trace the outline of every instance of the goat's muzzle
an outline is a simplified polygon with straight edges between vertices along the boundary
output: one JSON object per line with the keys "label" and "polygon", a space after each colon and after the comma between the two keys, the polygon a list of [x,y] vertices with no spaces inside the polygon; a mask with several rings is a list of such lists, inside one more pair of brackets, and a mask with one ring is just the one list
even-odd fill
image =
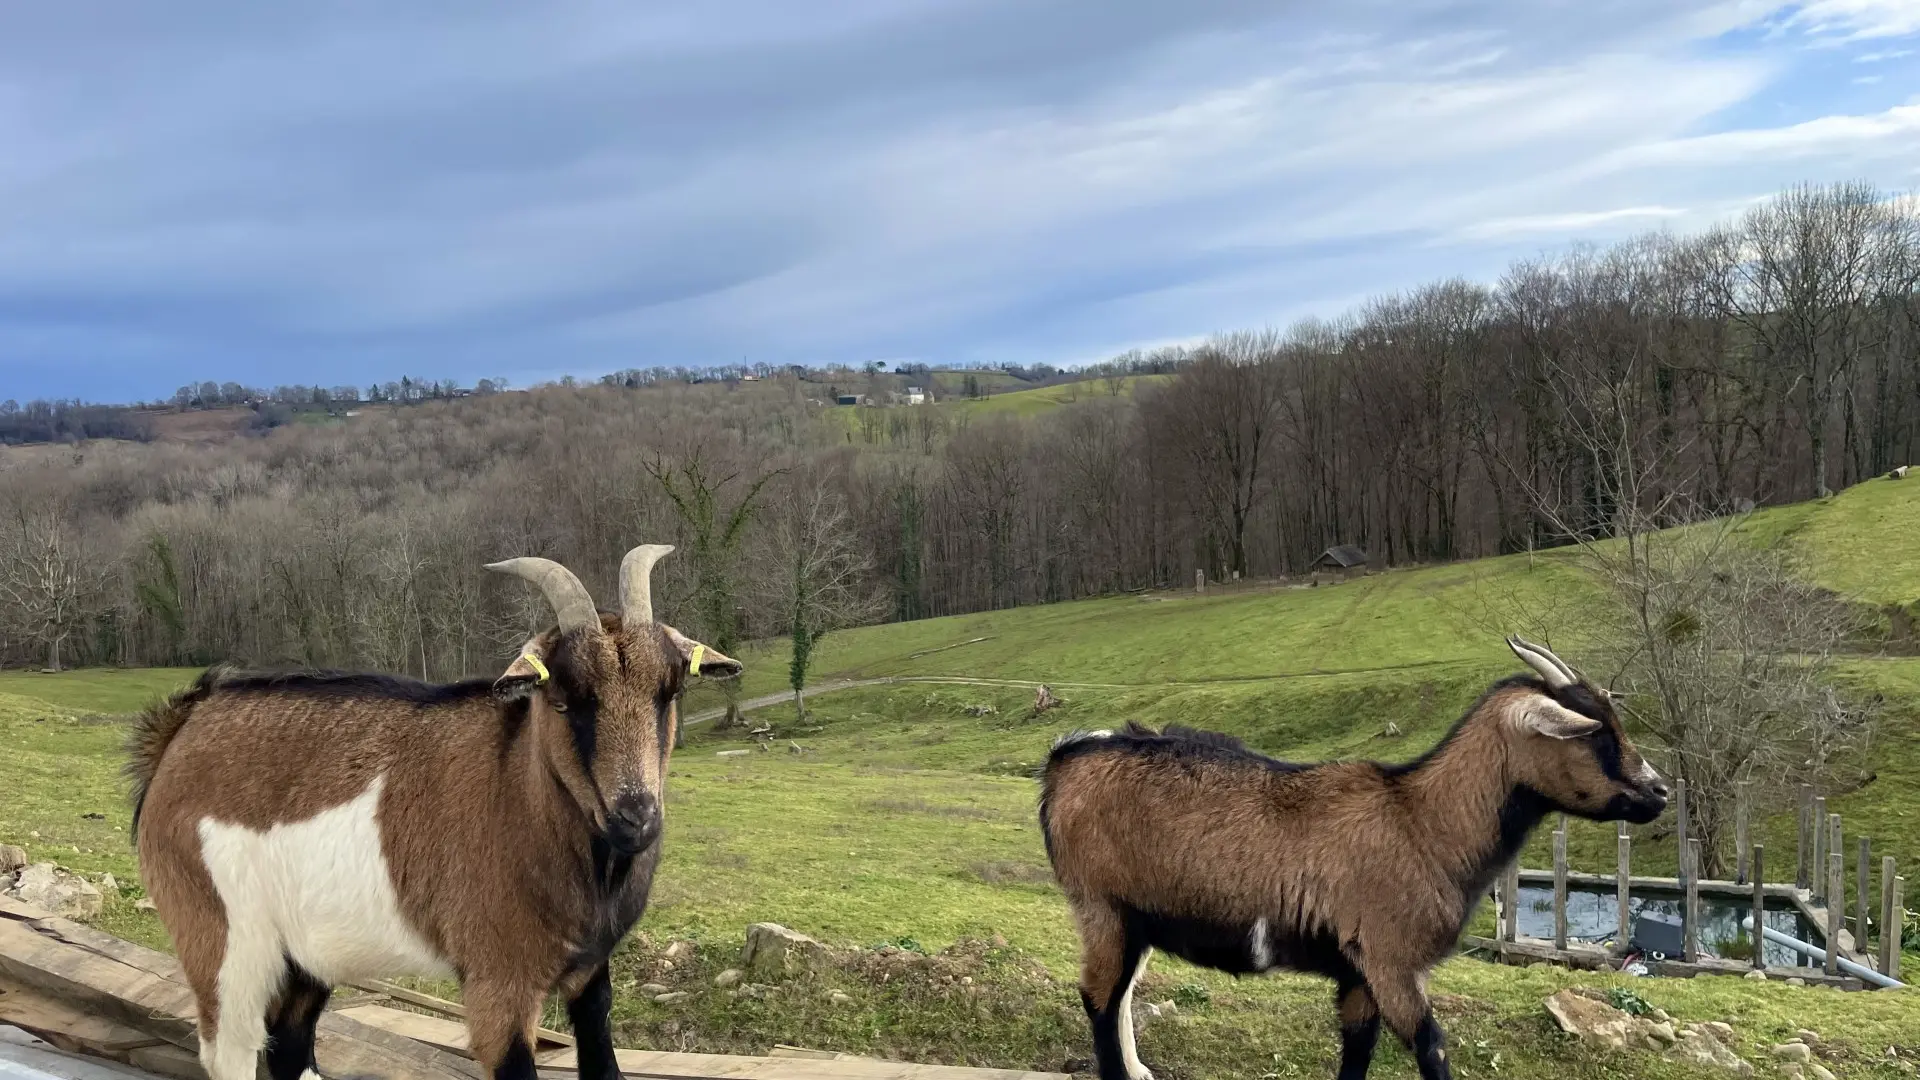
{"label": "goat's muzzle", "polygon": [[1646,777],[1630,789],[1615,796],[1609,817],[1616,817],[1634,824],[1647,824],[1659,818],[1666,810],[1670,796],[1669,786],[1649,768]]}
{"label": "goat's muzzle", "polygon": [[619,852],[630,855],[642,852],[656,844],[662,831],[663,818],[659,802],[652,794],[644,791],[623,793],[615,799],[607,814],[606,841]]}

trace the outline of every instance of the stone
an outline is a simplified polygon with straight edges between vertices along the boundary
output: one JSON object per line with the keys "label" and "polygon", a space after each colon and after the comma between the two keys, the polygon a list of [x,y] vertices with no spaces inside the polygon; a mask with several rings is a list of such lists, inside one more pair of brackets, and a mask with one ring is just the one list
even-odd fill
{"label": "stone", "polygon": [[134,906],[136,910],[145,911],[157,911],[155,903],[149,898],[145,897],[140,897],[134,901]]}
{"label": "stone", "polygon": [[660,994],[668,992],[670,988],[667,985],[655,982],[650,982],[641,985],[639,988],[641,992],[651,996],[656,996]]}
{"label": "stone", "polygon": [[[1651,1022],[1645,1025],[1642,1029],[1648,1040],[1651,1048],[1658,1050],[1674,1045],[1679,1039],[1674,1030],[1670,1021],[1664,1022]],[[1689,1031],[1689,1035],[1694,1033]]]}
{"label": "stone", "polygon": [[691,941],[682,940],[671,943],[662,955],[668,960],[677,960],[691,955],[694,951],[694,945]]}
{"label": "stone", "polygon": [[1780,1074],[1786,1080],[1806,1080],[1805,1067],[1797,1063],[1787,1063],[1782,1066]]}
{"label": "stone", "polygon": [[1819,1045],[1821,1040],[1817,1032],[1807,1029],[1800,1029],[1795,1032],[1795,1040],[1805,1044],[1810,1047],[1815,1047]]}
{"label": "stone", "polygon": [[1751,1076],[1754,1070],[1751,1064],[1740,1057],[1705,1029],[1694,1029],[1680,1038],[1664,1055],[1669,1058],[1717,1068],[1737,1076]]}
{"label": "stone", "polygon": [[14,845],[0,844],[0,874],[10,874],[28,865],[28,857],[24,848]]}
{"label": "stone", "polygon": [[102,894],[89,882],[50,863],[39,863],[21,870],[8,894],[23,903],[44,909],[57,916],[78,920],[88,920],[100,915],[103,902]]}
{"label": "stone", "polygon": [[1730,1025],[1721,1021],[1709,1021],[1700,1026],[1710,1032],[1723,1043],[1730,1043],[1734,1033]]}
{"label": "stone", "polygon": [[849,1005],[852,1001],[851,996],[844,992],[839,990],[834,990],[829,995],[829,999],[832,1004],[840,1006]]}
{"label": "stone", "polygon": [[1822,1064],[1815,1062],[1810,1062],[1805,1067],[1807,1072],[1817,1080],[1837,1080],[1836,1076]]}
{"label": "stone", "polygon": [[820,969],[830,957],[827,947],[816,940],[775,923],[757,923],[748,927],[746,943],[740,965],[746,974],[760,981],[773,981],[805,971]]}
{"label": "stone", "polygon": [[1663,1009],[1655,1008],[1646,1014],[1648,1018],[1655,1023],[1669,1023],[1672,1017]]}
{"label": "stone", "polygon": [[1761,970],[1755,969],[1747,972],[1744,976],[1745,979],[1756,981],[1767,981],[1767,976],[1765,972]]}
{"label": "stone", "polygon": [[1811,1049],[1807,1044],[1795,1041],[1777,1045],[1772,1048],[1771,1052],[1774,1057],[1785,1061],[1804,1063],[1810,1061],[1812,1056]]}
{"label": "stone", "polygon": [[119,887],[118,882],[110,872],[103,875],[101,879],[100,885],[102,889],[112,891],[118,891]]}
{"label": "stone", "polygon": [[1545,1006],[1563,1031],[1581,1038],[1617,1049],[1626,1048],[1629,1037],[1635,1030],[1634,1018],[1622,1011],[1569,990],[1562,990],[1546,999]]}
{"label": "stone", "polygon": [[1793,987],[1802,987],[1806,986],[1806,982],[1804,978],[1798,977],[1790,977],[1783,981],[1785,985]]}
{"label": "stone", "polygon": [[729,968],[717,974],[714,980],[714,985],[719,988],[725,988],[733,986],[740,982],[743,973],[738,969]]}
{"label": "stone", "polygon": [[692,996],[688,991],[672,991],[656,995],[653,999],[657,1004],[666,1005],[675,1004],[686,1000]]}
{"label": "stone", "polygon": [[1178,1011],[1177,1004],[1170,999],[1157,1004],[1163,1015],[1175,1015]]}

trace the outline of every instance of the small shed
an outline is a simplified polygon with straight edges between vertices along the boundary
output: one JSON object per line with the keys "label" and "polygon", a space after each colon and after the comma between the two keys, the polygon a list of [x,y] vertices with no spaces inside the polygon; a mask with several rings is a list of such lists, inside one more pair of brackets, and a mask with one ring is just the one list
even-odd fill
{"label": "small shed", "polygon": [[866,396],[859,394],[842,394],[837,396],[836,403],[842,406],[856,406],[866,404]]}
{"label": "small shed", "polygon": [[1312,565],[1313,571],[1333,570],[1345,575],[1364,572],[1368,559],[1366,552],[1356,545],[1344,544],[1328,548]]}

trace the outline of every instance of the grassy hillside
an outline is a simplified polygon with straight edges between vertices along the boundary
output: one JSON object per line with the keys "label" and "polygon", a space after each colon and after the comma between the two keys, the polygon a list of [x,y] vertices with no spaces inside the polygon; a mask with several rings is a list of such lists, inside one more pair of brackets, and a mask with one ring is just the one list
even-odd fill
{"label": "grassy hillside", "polygon": [[[1515,629],[1579,656],[1579,612],[1593,593],[1564,552],[1386,573],[1322,588],[1260,586],[1113,598],[880,627],[831,635],[819,650],[820,679],[906,675],[1049,681],[1068,702],[1036,721],[1026,685],[892,684],[821,695],[803,725],[785,703],[756,714],[774,725],[773,751],[721,759],[715,751],[749,747],[737,734],[699,731],[673,762],[665,859],[652,909],[617,963],[622,1036],[635,1044],[740,1050],[787,1042],[935,1060],[1056,1068],[1089,1052],[1071,983],[1077,947],[1036,832],[1031,771],[1056,733],[1068,727],[1179,720],[1239,733],[1258,747],[1299,759],[1352,755],[1402,760],[1426,748],[1490,680],[1516,668],[1500,637]],[[1716,978],[1682,982],[1499,968],[1461,957],[1440,968],[1433,980],[1461,1076],[1696,1077],[1709,1074],[1643,1054],[1611,1057],[1570,1044],[1550,1029],[1539,1000],[1561,985],[1627,986],[1684,1019],[1731,1021],[1749,1058],[1805,1025],[1831,1040],[1825,1063],[1844,1077],[1906,1075],[1885,1048],[1920,1057],[1920,1001],[1914,991],[1854,996]],[[118,721],[91,714],[127,712],[192,672],[86,672],[61,675],[0,674],[0,837],[87,872],[112,871],[128,888],[110,899],[104,926],[144,941],[164,943],[158,923],[140,911],[117,772]],[[1337,1046],[1325,985],[1307,978],[1227,979],[1156,958],[1142,1000],[1182,1002],[1178,1019],[1147,1024],[1142,1053],[1163,1077],[1328,1076]],[[1884,604],[1920,596],[1920,483],[1871,482],[1829,500],[1762,513],[1748,524],[1753,540],[1787,539],[1822,582]],[[1841,673],[1849,692],[1887,700],[1872,783],[1833,799],[1853,835],[1870,834],[1920,872],[1920,659],[1860,659]],[[746,923],[772,919],[839,945],[906,945],[897,981],[841,970],[759,1000],[731,999],[710,988],[710,976],[731,961]],[[747,694],[774,693],[784,685],[784,645],[747,649]],[[1575,865],[1611,869],[1613,828],[1577,822],[1570,831]],[[1636,868],[1671,870],[1671,843],[1658,826],[1636,831]],[[649,980],[697,991],[687,1003],[658,1006],[635,991]],[[697,962],[667,971],[657,953],[671,939],[698,941]],[[1793,850],[1788,821],[1763,829],[1771,852]],[[1405,1055],[1387,1047],[1378,1074],[1411,1075]],[[831,1005],[828,988],[852,995],[851,1005]],[[1544,865],[1544,835],[1526,859]],[[978,990],[955,994],[960,973]]]}
{"label": "grassy hillside", "polygon": [[1046,412],[1065,404],[1112,396],[1132,396],[1141,386],[1168,381],[1171,375],[1125,376],[1119,383],[1117,395],[1105,379],[1085,380],[1053,386],[999,393],[979,399],[968,399],[952,396],[947,399],[962,416],[1012,415],[1026,417]]}

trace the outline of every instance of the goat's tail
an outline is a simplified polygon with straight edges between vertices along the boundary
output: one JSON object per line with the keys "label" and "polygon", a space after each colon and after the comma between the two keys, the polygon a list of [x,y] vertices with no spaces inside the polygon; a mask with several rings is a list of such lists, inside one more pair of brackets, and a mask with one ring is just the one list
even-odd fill
{"label": "goat's tail", "polygon": [[132,836],[137,840],[141,813],[150,784],[168,747],[189,718],[195,705],[205,699],[217,685],[223,669],[214,667],[206,670],[193,685],[149,706],[135,717],[126,745],[127,761],[123,770],[131,785],[132,819]]}

